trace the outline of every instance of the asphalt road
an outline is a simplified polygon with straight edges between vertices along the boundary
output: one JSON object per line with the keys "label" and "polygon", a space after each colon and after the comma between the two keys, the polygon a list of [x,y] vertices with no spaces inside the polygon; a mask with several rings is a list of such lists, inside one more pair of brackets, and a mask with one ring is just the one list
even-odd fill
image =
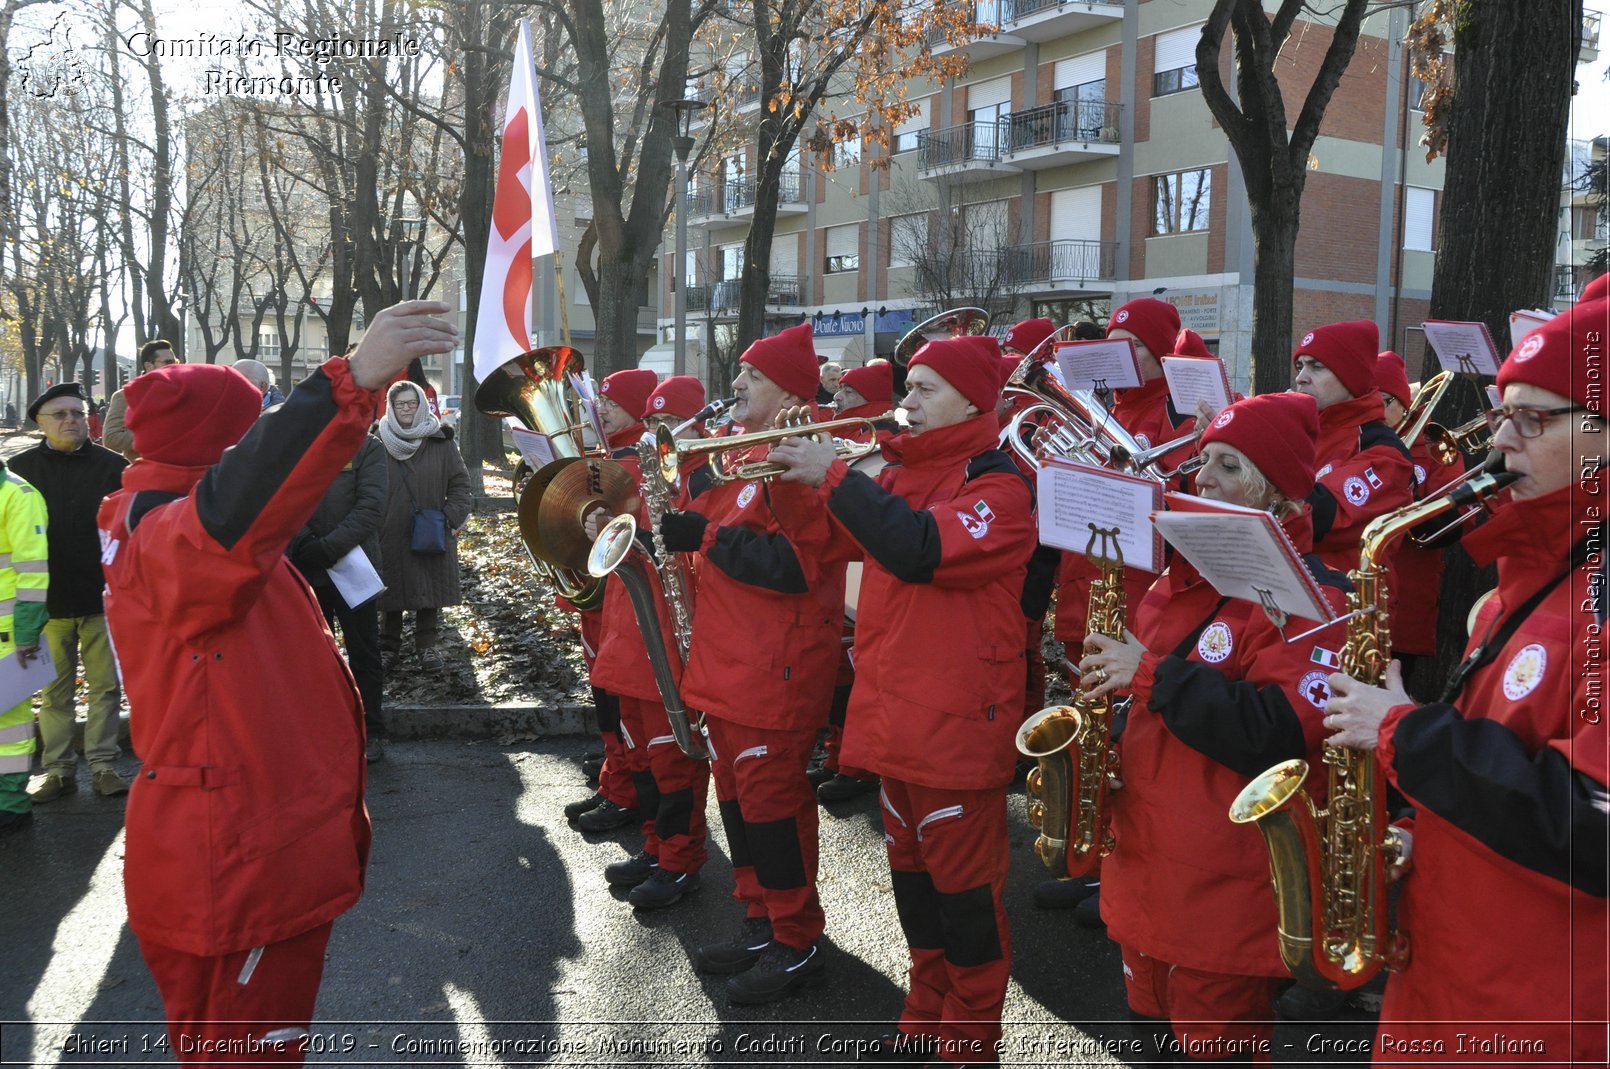
{"label": "asphalt road", "polygon": [[[454,741],[395,743],[370,780],[375,846],[365,899],[334,926],[309,1062],[375,1066],[768,1065],[838,1064],[853,1059],[853,1046],[884,1032],[902,1005],[906,952],[892,903],[875,794],[822,819],[821,892],[828,919],[827,981],[771,1007],[729,1007],[719,977],[702,977],[688,962],[692,947],[727,937],[740,916],[712,800],[712,848],[702,890],[669,910],[638,915],[604,885],[601,869],[641,845],[635,833],[613,838],[585,838],[566,824],[561,806],[586,793],[578,762],[588,740],[562,737],[510,747]],[[32,829],[0,843],[0,1023],[0,1065],[169,1063],[157,993],[126,924],[121,891],[121,801],[94,796],[82,767],[78,794],[39,808]],[[1076,927],[1069,914],[1037,911],[1030,895],[1043,870],[1032,856],[1020,789],[1011,796],[1013,865],[1007,892],[1015,968],[1006,1006],[1004,1065],[1149,1065],[1151,1055],[1114,1057],[1110,1045],[1129,1041],[1116,947],[1099,932]],[[1331,1063],[1366,1059],[1310,1052],[1330,1040],[1366,1041],[1374,1027],[1356,1017],[1346,1024],[1280,1027],[1275,1060]]]}

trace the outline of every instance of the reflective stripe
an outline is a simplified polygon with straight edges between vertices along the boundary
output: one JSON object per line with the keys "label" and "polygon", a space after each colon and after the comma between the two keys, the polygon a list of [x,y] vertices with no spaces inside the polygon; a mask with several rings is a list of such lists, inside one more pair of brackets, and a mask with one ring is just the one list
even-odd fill
{"label": "reflective stripe", "polygon": [[47,599],[47,590],[43,588],[37,589],[33,588],[19,587],[16,593],[16,601],[39,602],[45,602]]}
{"label": "reflective stripe", "polygon": [[625,722],[623,720],[619,725],[618,731],[624,745],[627,750],[634,750],[636,745]]}
{"label": "reflective stripe", "polygon": [[17,573],[43,573],[48,572],[48,560],[33,560],[16,562],[10,565]]}
{"label": "reflective stripe", "polygon": [[15,607],[16,598],[5,598],[0,600],[0,617],[9,617],[13,615]]}
{"label": "reflective stripe", "polygon": [[21,742],[29,740],[33,737],[33,724],[31,720],[1,728],[0,729],[0,744],[5,744]]}
{"label": "reflective stripe", "polygon": [[906,827],[907,823],[893,806],[885,790],[880,786],[879,792],[881,804],[885,811],[893,817],[902,827]]}
{"label": "reflective stripe", "polygon": [[920,821],[916,830],[917,839],[920,843],[923,839],[924,829],[934,822],[952,817],[959,818],[963,815],[963,806],[955,805],[931,812]]}
{"label": "reflective stripe", "polygon": [[734,764],[746,758],[764,756],[768,753],[768,749],[766,745],[759,745],[745,750],[738,754],[734,760]]}
{"label": "reflective stripe", "polygon": [[651,738],[648,744],[650,748],[657,746],[674,743],[676,740],[674,735],[663,735]]}
{"label": "reflective stripe", "polygon": [[0,774],[25,773],[29,771],[32,763],[32,752],[24,754],[16,755],[0,755]]}
{"label": "reflective stripe", "polygon": [[243,963],[243,967],[237,979],[238,985],[244,986],[249,983],[264,952],[264,946],[259,946],[252,949]]}
{"label": "reflective stripe", "polygon": [[0,553],[0,567],[10,567],[12,560],[12,554],[8,552],[4,553]]}

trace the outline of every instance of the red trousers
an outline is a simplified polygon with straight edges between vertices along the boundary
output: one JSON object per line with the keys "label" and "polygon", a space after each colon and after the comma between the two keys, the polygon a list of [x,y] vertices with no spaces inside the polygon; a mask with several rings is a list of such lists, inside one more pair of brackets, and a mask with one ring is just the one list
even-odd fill
{"label": "red trousers", "polygon": [[709,779],[709,763],[689,759],[677,744],[669,726],[666,711],[661,703],[621,696],[622,723],[629,729],[638,759],[646,763],[656,802],[653,812],[645,811],[645,851],[658,856],[660,867],[675,873],[697,872],[707,859],[705,809]]}
{"label": "red trousers", "polygon": [[902,1032],[939,1038],[941,1058],[959,1064],[995,1062],[1010,967],[1010,934],[1002,900],[1009,863],[1005,787],[976,791],[935,789],[884,777],[881,798],[885,835],[896,905],[911,954],[910,987],[900,1021]]}
{"label": "red trousers", "polygon": [[816,888],[818,861],[818,811],[815,795],[805,773],[817,730],[771,730],[755,728],[708,716],[707,723],[712,772],[736,881],[735,897],[746,904],[748,917],[769,917],[776,940],[796,949],[805,949],[819,940],[826,923]]}
{"label": "red trousers", "polygon": [[1187,968],[1153,958],[1128,945],[1121,948],[1129,1008],[1140,1015],[1167,1020],[1186,1057],[1194,1061],[1236,1060],[1261,1065],[1271,1064],[1270,1044],[1273,1033],[1273,1002],[1280,983],[1276,978],[1223,974]]}
{"label": "red trousers", "polygon": [[605,753],[605,761],[599,775],[598,793],[610,802],[627,809],[638,808],[639,799],[631,768],[632,760],[622,732],[620,698],[600,688],[592,687],[598,728]]}
{"label": "red trousers", "polygon": [[296,937],[260,948],[216,956],[197,956],[151,942],[141,942],[141,950],[159,988],[169,1025],[169,1037],[181,1066],[253,1063],[302,1065],[307,1052],[308,1032],[324,965],[324,952],[333,925],[327,923]]}

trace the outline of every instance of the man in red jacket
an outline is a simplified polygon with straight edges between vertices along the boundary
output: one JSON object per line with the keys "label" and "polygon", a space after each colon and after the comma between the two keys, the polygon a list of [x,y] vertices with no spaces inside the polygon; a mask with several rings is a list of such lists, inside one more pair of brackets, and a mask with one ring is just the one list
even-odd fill
{"label": "man in red jacket", "polygon": [[[259,419],[261,395],[240,373],[219,365],[174,365],[139,377],[127,386],[127,424],[141,457],[124,474],[123,489],[104,500],[97,518],[105,546],[106,612],[129,698],[134,746],[145,761],[128,798],[125,882],[129,921],[162,994],[172,1042],[182,1064],[266,1061],[301,1064],[331,926],[360,896],[371,834],[364,802],[363,704],[311,592],[285,556],[287,546],[367,433],[379,389],[414,357],[450,352],[458,337],[445,304],[414,300],[380,312],[351,359],[331,358],[298,386],[281,409]],[[282,678],[261,669],[263,650],[272,649],[297,669]]]}
{"label": "man in red jacket", "polygon": [[[819,730],[825,724],[834,688],[844,602],[844,567],[827,567],[794,547],[774,515],[769,482],[736,479],[713,487],[694,512],[668,513],[660,527],[669,550],[697,553],[698,592],[689,660],[683,677],[682,696],[688,707],[705,709],[714,780],[737,885],[735,895],[747,905],[743,929],[733,941],[700,948],[695,959],[704,972],[739,973],[726,984],[730,1000],[739,1003],[767,1003],[820,976],[823,964],[817,943],[826,921],[816,890],[818,810],[805,770]],[[819,382],[809,323],[755,342],[741,357],[743,368],[734,384],[736,420],[749,430],[769,430],[780,411],[807,403]],[[736,460],[761,460],[766,447],[757,445]]]}
{"label": "man in red jacket", "polygon": [[1462,541],[1478,565],[1497,563],[1498,587],[1478,613],[1466,657],[1435,704],[1415,705],[1393,665],[1383,689],[1333,674],[1326,721],[1336,745],[1374,750],[1389,780],[1416,808],[1396,920],[1412,941],[1407,967],[1389,975],[1374,1052],[1377,1063],[1413,1061],[1605,1065],[1609,987],[1605,949],[1610,938],[1606,843],[1610,841],[1610,750],[1605,739],[1605,463],[1608,458],[1602,387],[1610,301],[1582,302],[1521,339],[1498,372],[1503,404],[1488,414],[1496,448],[1517,480],[1499,498],[1490,520]]}
{"label": "man in red jacket", "polygon": [[1327,566],[1344,572],[1357,566],[1359,539],[1370,520],[1411,502],[1413,477],[1409,452],[1386,422],[1377,378],[1378,330],[1372,321],[1346,321],[1314,328],[1303,336],[1294,355],[1293,389],[1313,396],[1320,409],[1320,432],[1316,452],[1316,484],[1308,500],[1313,508],[1314,551]]}
{"label": "man in red jacket", "polygon": [[1032,491],[1011,458],[996,447],[1000,353],[993,337],[964,337],[927,343],[911,360],[904,403],[911,429],[884,447],[892,462],[873,480],[834,459],[831,443],[791,439],[771,454],[791,468],[774,500],[791,538],[831,559],[859,558],[866,561],[856,639],[856,681],[846,728],[845,759],[882,775],[884,827],[896,904],[911,954],[910,987],[896,1033],[879,1044],[889,1054],[929,1053],[943,1064],[994,1064],[1010,964],[1010,941],[1002,899],[1008,866],[1006,792],[1016,764],[1015,733],[1021,721],[1025,681],[1021,597],[1029,558],[1037,542]]}

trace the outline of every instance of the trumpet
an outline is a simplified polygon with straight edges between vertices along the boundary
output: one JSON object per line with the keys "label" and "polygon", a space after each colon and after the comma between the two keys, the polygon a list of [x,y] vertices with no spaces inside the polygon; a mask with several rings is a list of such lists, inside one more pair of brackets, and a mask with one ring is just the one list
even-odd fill
{"label": "trumpet", "polygon": [[[713,439],[677,440],[670,429],[662,425],[656,432],[656,448],[661,476],[670,486],[678,485],[680,463],[690,457],[708,457],[712,480],[718,483],[740,480],[767,480],[784,474],[788,469],[782,464],[771,461],[722,460],[727,453],[740,455],[754,446],[778,442],[791,437],[816,437],[824,434],[834,436],[837,459],[849,461],[868,455],[879,448],[874,428],[874,419],[851,418],[810,424],[787,425],[769,430]],[[863,431],[871,439],[863,443],[848,440],[837,435],[853,430]],[[886,419],[890,415],[886,414],[875,419]]]}
{"label": "trumpet", "polygon": [[[1443,369],[1418,389],[1400,422],[1394,429],[1406,448],[1412,448],[1427,429],[1431,415],[1454,380],[1453,373]],[[1440,463],[1452,463],[1451,459]]]}
{"label": "trumpet", "polygon": [[1462,453],[1478,453],[1490,449],[1492,444],[1492,434],[1485,413],[1451,430],[1434,422],[1428,423],[1422,432],[1429,452],[1439,465],[1447,466],[1456,462]]}

